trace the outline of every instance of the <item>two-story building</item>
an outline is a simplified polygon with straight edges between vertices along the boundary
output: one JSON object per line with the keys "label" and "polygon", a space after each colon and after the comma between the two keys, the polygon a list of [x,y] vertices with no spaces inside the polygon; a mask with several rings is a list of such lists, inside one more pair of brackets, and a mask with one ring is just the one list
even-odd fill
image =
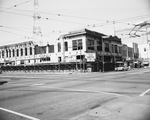
{"label": "two-story building", "polygon": [[61,36],[57,43],[58,48],[57,50],[57,54],[60,61],[61,62],[72,62],[76,63],[77,69],[85,69],[84,66],[85,66],[93,71],[103,71],[104,69],[107,70],[113,70],[115,61],[120,60],[122,60],[122,54],[121,56],[122,50],[121,41],[122,40],[117,37],[108,36],[104,34],[89,30],[85,29],[82,30],[69,32],[70,33]]}

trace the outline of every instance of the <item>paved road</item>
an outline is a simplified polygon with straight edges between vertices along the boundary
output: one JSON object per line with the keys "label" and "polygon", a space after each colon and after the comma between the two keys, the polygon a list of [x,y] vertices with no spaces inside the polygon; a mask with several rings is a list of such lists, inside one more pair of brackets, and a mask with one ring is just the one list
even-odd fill
{"label": "paved road", "polygon": [[11,73],[4,73],[0,75],[0,81],[7,81],[9,82],[2,85],[1,83],[0,88],[0,120],[150,120],[150,68],[143,68],[139,69],[135,69],[130,71],[119,72],[97,73],[88,73],[66,74],[45,74]]}

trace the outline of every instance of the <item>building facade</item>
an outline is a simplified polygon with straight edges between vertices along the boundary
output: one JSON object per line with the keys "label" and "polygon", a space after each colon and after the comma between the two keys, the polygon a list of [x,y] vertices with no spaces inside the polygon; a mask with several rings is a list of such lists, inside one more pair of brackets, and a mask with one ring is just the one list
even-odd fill
{"label": "building facade", "polygon": [[[5,65],[14,66],[18,66],[20,65],[27,66],[47,64],[48,65],[52,65],[56,64],[61,70],[61,66],[65,67],[65,63],[70,65],[69,69],[83,70],[96,71],[105,71],[114,70],[116,60],[117,61],[121,61],[123,57],[122,56],[122,46],[121,39],[116,36],[108,36],[104,34],[89,30],[85,29],[70,32],[67,34],[62,35],[56,40],[55,44],[51,45],[48,44],[44,46],[41,46],[32,41],[25,42],[11,45],[1,46],[0,49],[0,63]],[[73,65],[73,68],[70,66]]]}
{"label": "building facade", "polygon": [[150,64],[150,43],[147,44],[139,45],[139,58],[143,60],[141,61],[148,61]]}
{"label": "building facade", "polygon": [[114,68],[115,61],[120,60],[122,60],[122,56],[121,54],[122,50],[121,45],[121,39],[115,36],[116,37],[108,36],[104,35],[104,34],[93,31],[88,30],[86,29],[82,29],[84,30],[74,31],[64,35],[59,39],[57,44],[58,48],[58,57],[59,57],[61,62],[74,62],[81,65],[79,67],[83,69],[84,63],[85,64],[87,68],[91,69],[92,71],[96,71],[113,70]]}
{"label": "building facade", "polygon": [[29,42],[25,42],[14,44],[2,46],[0,48],[0,63],[6,65],[13,65],[28,64],[33,64],[34,62],[33,57],[34,59],[34,46],[32,41],[27,41]]}

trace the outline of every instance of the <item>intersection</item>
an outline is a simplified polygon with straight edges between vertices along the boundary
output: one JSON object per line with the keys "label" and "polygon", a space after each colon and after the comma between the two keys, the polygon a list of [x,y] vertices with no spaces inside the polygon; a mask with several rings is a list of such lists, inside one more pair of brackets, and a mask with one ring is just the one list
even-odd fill
{"label": "intersection", "polygon": [[133,69],[130,71],[114,72],[98,73],[100,72],[92,73],[75,73],[71,74],[43,73],[44,74],[36,73],[4,73],[0,75],[0,80],[8,82],[0,86],[0,113],[1,119],[6,120],[56,120],[113,120],[149,120],[150,102],[150,73],[150,68],[141,68],[139,69]]}

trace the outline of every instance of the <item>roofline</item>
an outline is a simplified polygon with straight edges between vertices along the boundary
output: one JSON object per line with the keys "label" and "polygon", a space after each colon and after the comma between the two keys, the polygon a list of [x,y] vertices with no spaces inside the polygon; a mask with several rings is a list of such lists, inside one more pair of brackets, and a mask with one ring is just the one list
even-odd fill
{"label": "roofline", "polygon": [[6,45],[0,46],[0,48],[11,47],[11,46],[20,45],[28,43],[33,43],[33,41],[26,41],[24,42],[17,43]]}
{"label": "roofline", "polygon": [[97,37],[99,37],[106,36],[106,35],[95,31],[89,30],[85,28],[85,29],[78,30],[69,32],[68,34],[64,34],[63,36],[64,38],[67,37],[75,36],[79,35],[88,34],[93,35]]}

